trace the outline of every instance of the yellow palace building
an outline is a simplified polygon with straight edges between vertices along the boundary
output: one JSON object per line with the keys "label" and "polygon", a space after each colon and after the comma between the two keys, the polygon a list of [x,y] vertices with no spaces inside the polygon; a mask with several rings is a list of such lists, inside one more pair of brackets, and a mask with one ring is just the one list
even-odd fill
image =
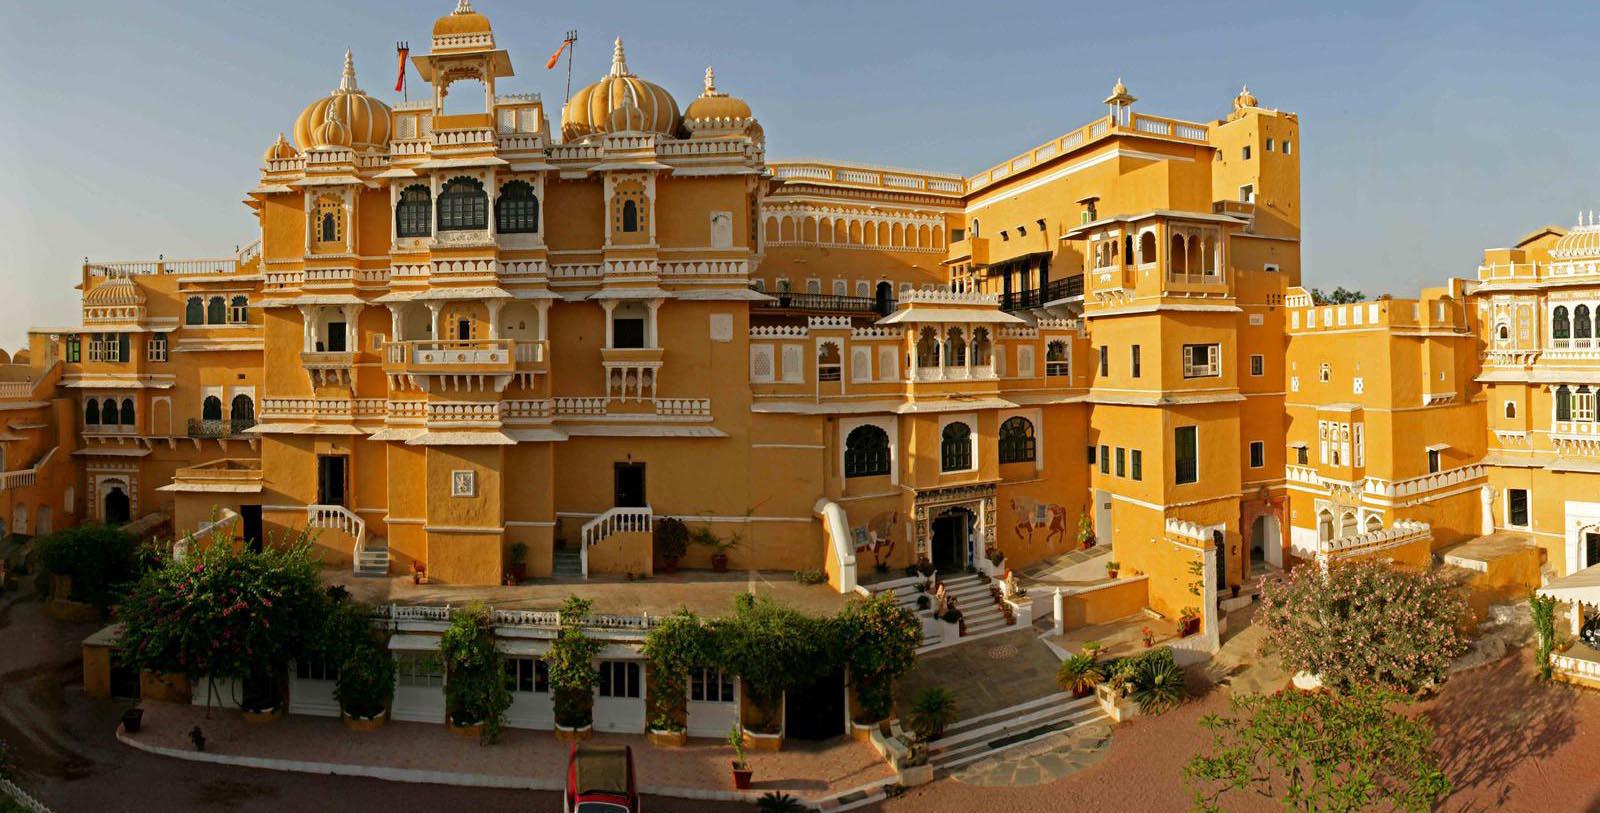
{"label": "yellow palace building", "polygon": [[[531,577],[653,572],[652,522],[671,515],[740,543],[727,552],[735,569],[820,570],[843,592],[877,564],[899,569],[923,559],[941,567],[1019,568],[1095,540],[1120,567],[1111,603],[1175,616],[1202,606],[1209,633],[1216,594],[1295,561],[1371,550],[1435,549],[1495,530],[1521,530],[1547,549],[1557,574],[1600,562],[1600,503],[1583,501],[1598,435],[1587,354],[1600,354],[1595,308],[1574,284],[1600,257],[1600,226],[1545,230],[1488,257],[1479,278],[1409,300],[1314,307],[1300,283],[1300,121],[1242,91],[1221,119],[1199,123],[1143,114],[1120,80],[1089,123],[972,176],[813,160],[768,160],[757,106],[729,93],[710,70],[688,104],[636,71],[618,40],[606,75],[572,93],[555,128],[539,94],[500,92],[513,67],[487,19],[464,1],[434,24],[430,52],[412,58],[428,97],[392,106],[361,90],[350,54],[330,93],[313,99],[266,150],[245,202],[259,222],[259,239],[224,258],[84,263],[81,326],[39,328],[0,374],[5,520],[17,532],[167,513],[181,533],[228,521],[248,543],[310,527],[326,561],[370,574],[425,572],[441,583],[498,585],[521,550]],[[706,567],[711,550],[692,545],[684,566]]]}

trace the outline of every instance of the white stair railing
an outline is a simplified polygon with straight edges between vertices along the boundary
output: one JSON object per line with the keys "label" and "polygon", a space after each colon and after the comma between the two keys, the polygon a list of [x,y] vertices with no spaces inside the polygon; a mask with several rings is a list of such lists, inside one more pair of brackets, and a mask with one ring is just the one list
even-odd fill
{"label": "white stair railing", "polygon": [[314,505],[307,505],[308,518],[307,522],[308,528],[323,530],[334,530],[350,535],[354,540],[352,556],[353,568],[359,566],[364,547],[366,531],[366,522],[349,509],[340,505]]}
{"label": "white stair railing", "polygon": [[176,560],[181,561],[185,560],[193,543],[197,541],[204,543],[209,542],[219,531],[225,540],[232,538],[232,524],[240,519],[240,515],[231,509],[223,508],[210,520],[200,525],[192,532],[178,539],[173,545],[173,555]]}
{"label": "white stair railing", "polygon": [[635,532],[652,532],[653,511],[648,505],[643,507],[615,507],[597,516],[582,526],[580,553],[581,571],[584,578],[588,576],[588,547],[602,541],[614,533]]}

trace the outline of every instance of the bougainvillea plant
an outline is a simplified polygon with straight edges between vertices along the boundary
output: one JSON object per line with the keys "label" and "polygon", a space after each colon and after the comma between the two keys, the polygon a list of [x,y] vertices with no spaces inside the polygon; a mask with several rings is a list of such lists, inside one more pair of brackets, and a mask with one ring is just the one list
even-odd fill
{"label": "bougainvillea plant", "polygon": [[291,542],[270,545],[258,554],[226,544],[195,546],[184,560],[172,559],[143,574],[117,608],[122,627],[117,646],[124,661],[134,668],[185,675],[192,681],[204,678],[213,689],[217,680],[238,679],[244,687],[243,706],[253,710],[270,709],[279,702],[278,680],[291,660],[307,651],[320,633],[330,602],[318,579],[318,563],[304,534]]}
{"label": "bougainvillea plant", "polygon": [[664,617],[647,635],[642,651],[649,660],[651,727],[663,731],[682,731],[686,728],[688,682],[690,670],[714,665],[713,639],[708,628],[700,618],[684,608],[673,615]]}
{"label": "bougainvillea plant", "polygon": [[504,714],[512,702],[505,681],[504,657],[495,644],[493,614],[484,604],[475,603],[453,613],[449,625],[441,635],[439,652],[446,668],[445,695],[449,716],[456,725],[481,724],[480,740],[481,744],[492,744],[497,740]]}
{"label": "bougainvillea plant", "polygon": [[1286,580],[1265,584],[1260,613],[1270,648],[1276,651],[1289,671],[1314,673],[1328,687],[1338,690],[1367,687],[1411,695],[1443,683],[1453,660],[1465,652],[1469,644],[1463,630],[1468,610],[1460,589],[1437,572],[1400,569],[1383,562],[1367,560],[1333,565],[1325,571],[1315,565],[1296,568]]}
{"label": "bougainvillea plant", "polygon": [[914,613],[897,603],[892,592],[883,592],[865,600],[853,601],[833,620],[837,630],[839,651],[843,654],[860,703],[856,722],[865,723],[881,721],[892,713],[894,681],[914,667],[916,650],[921,642],[921,625]]}
{"label": "bougainvillea plant", "polygon": [[581,626],[592,612],[592,602],[571,595],[560,609],[560,629],[545,657],[556,724],[569,728],[581,728],[592,725],[594,694],[599,679],[598,668],[594,661],[602,647],[602,643],[585,635]]}

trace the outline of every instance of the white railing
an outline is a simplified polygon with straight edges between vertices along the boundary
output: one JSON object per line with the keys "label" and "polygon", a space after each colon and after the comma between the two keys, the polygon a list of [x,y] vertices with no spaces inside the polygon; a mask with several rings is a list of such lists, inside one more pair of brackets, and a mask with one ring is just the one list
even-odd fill
{"label": "white railing", "polygon": [[353,553],[353,567],[359,567],[361,556],[364,550],[366,531],[366,523],[356,514],[342,505],[307,505],[307,527],[319,530],[335,530],[346,534],[354,538]]}
{"label": "white railing", "polygon": [[1397,520],[1391,527],[1360,534],[1318,542],[1317,557],[1323,560],[1334,557],[1366,553],[1399,546],[1410,542],[1432,538],[1431,527],[1428,523],[1406,520]]}
{"label": "white railing", "polygon": [[614,507],[590,520],[582,526],[580,555],[583,577],[588,578],[588,548],[616,533],[638,532],[647,533],[652,531],[653,512],[649,506],[642,507]]}
{"label": "white railing", "polygon": [[51,808],[46,806],[10,780],[0,777],[0,796],[8,796],[29,813],[54,813]]}
{"label": "white railing", "polygon": [[[388,604],[373,607],[373,618],[401,622],[447,623],[454,611],[454,606],[425,606]],[[560,611],[517,610],[490,609],[495,626],[508,627],[559,628],[564,621]],[[660,618],[646,613],[641,615],[589,614],[577,620],[579,626],[597,629],[646,631],[660,625]]]}
{"label": "white railing", "polygon": [[1552,655],[1552,668],[1557,672],[1593,680],[1600,680],[1600,663],[1586,659],[1558,653]]}
{"label": "white railing", "polygon": [[232,538],[231,525],[240,519],[240,515],[230,509],[224,508],[211,520],[198,526],[195,530],[174,542],[173,549],[173,558],[181,562],[186,559],[191,544],[196,541],[207,541],[221,532],[225,541]]}

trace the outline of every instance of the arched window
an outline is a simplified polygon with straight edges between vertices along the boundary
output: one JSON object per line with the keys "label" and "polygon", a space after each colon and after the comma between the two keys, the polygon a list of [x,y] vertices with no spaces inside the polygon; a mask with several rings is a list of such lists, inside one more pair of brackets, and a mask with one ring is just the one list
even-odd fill
{"label": "arched window", "polygon": [[1070,374],[1070,357],[1067,342],[1060,340],[1049,342],[1047,346],[1045,370],[1047,376],[1065,376]]}
{"label": "arched window", "polygon": [[244,324],[249,322],[248,298],[243,295],[236,295],[230,299],[229,316],[229,322],[236,324]]}
{"label": "arched window", "polygon": [[1592,334],[1590,316],[1590,310],[1587,305],[1579,304],[1574,311],[1573,338],[1588,339]]}
{"label": "arched window", "polygon": [[421,184],[409,186],[401,192],[396,210],[396,219],[397,233],[399,237],[426,237],[430,235],[431,219],[431,193],[427,187]]}
{"label": "arched window", "polygon": [[205,317],[203,300],[199,297],[191,297],[187,299],[185,311],[185,323],[188,325],[199,325],[204,324]]}
{"label": "arched window", "polygon": [[206,421],[220,421],[222,418],[222,403],[219,397],[215,396],[208,396],[203,400],[202,413],[202,419]]}
{"label": "arched window", "polygon": [[976,219],[971,220],[970,237],[973,238],[977,238],[981,236],[980,231],[980,221]]}
{"label": "arched window", "polygon": [[1554,309],[1552,316],[1552,336],[1556,339],[1566,339],[1570,338],[1571,332],[1568,311],[1565,306],[1559,306]]}
{"label": "arched window", "polygon": [[1497,326],[1497,338],[1502,342],[1508,341],[1510,337],[1508,325],[1503,323]]}
{"label": "arched window", "polygon": [[226,317],[226,309],[225,300],[220,296],[210,297],[207,304],[206,318],[207,324],[221,324],[225,323]]}
{"label": "arched window", "polygon": [[324,212],[321,219],[319,241],[326,242],[334,242],[339,240],[337,216],[332,212]]}
{"label": "arched window", "polygon": [[1138,261],[1141,265],[1156,262],[1157,243],[1154,232],[1146,231],[1140,235]]}
{"label": "arched window", "polygon": [[1357,535],[1357,521],[1356,514],[1352,511],[1347,511],[1341,517],[1338,538],[1345,538]]}
{"label": "arched window", "polygon": [[487,228],[487,195],[481,182],[468,177],[457,177],[446,183],[439,196],[438,215],[438,227],[439,231],[460,230],[479,230]]}
{"label": "arched window", "polygon": [[988,329],[980,327],[974,329],[971,352],[974,365],[985,366],[992,364],[992,345]]}
{"label": "arched window", "polygon": [[1036,460],[1036,444],[1035,431],[1032,422],[1022,416],[1016,416],[1006,420],[999,429],[998,447],[999,463],[1029,462]]}
{"label": "arched window", "polygon": [[824,342],[819,344],[817,360],[819,381],[841,381],[842,367],[842,359],[840,346],[833,342]]}
{"label": "arched window", "polygon": [[1367,517],[1365,525],[1365,532],[1370,533],[1378,531],[1382,529],[1382,525],[1381,518],[1374,514]]}
{"label": "arched window", "polygon": [[539,229],[539,201],[535,195],[533,186],[527,182],[518,180],[509,182],[501,186],[496,202],[496,221],[497,231],[502,234],[537,233]]}
{"label": "arched window", "polygon": [[962,328],[950,328],[947,333],[946,350],[947,366],[966,366],[966,344]]}
{"label": "arched window", "polygon": [[1133,236],[1130,234],[1124,236],[1122,264],[1129,264],[1134,262],[1134,249]]}
{"label": "arched window", "polygon": [[115,399],[107,398],[102,401],[101,410],[102,425],[114,426],[119,424],[119,409]]}
{"label": "arched window", "polygon": [[1187,249],[1184,236],[1175,233],[1171,239],[1171,243],[1168,260],[1168,270],[1173,273],[1187,273],[1188,269],[1187,258]]}
{"label": "arched window", "polygon": [[1571,391],[1566,385],[1559,386],[1555,393],[1555,399],[1556,421],[1571,421],[1572,406]]}
{"label": "arched window", "polygon": [[85,426],[97,426],[101,424],[100,408],[98,400],[93,399],[89,399],[85,406]]}
{"label": "arched window", "polygon": [[1331,512],[1326,509],[1324,509],[1318,513],[1318,535],[1319,541],[1329,541],[1333,539],[1333,517]]}
{"label": "arched window", "polygon": [[946,472],[972,469],[971,431],[967,424],[958,421],[946,425],[942,431],[941,440],[941,470]]}
{"label": "arched window", "polygon": [[121,413],[120,424],[127,426],[132,426],[136,424],[135,415],[134,403],[132,399],[124,399],[121,404]]}
{"label": "arched window", "polygon": [[230,421],[232,433],[238,433],[255,425],[253,402],[250,396],[243,394],[238,394],[231,400]]}
{"label": "arched window", "polygon": [[639,230],[638,219],[638,210],[637,203],[632,200],[626,200],[623,205],[622,214],[622,232],[636,232]]}
{"label": "arched window", "polygon": [[921,330],[917,346],[917,366],[921,368],[931,368],[939,366],[937,333],[934,327],[925,327]]}
{"label": "arched window", "polygon": [[846,478],[855,477],[887,475],[890,471],[890,445],[887,433],[880,427],[873,425],[863,425],[855,428],[847,435],[844,462],[845,474]]}
{"label": "arched window", "polygon": [[1511,419],[1516,418],[1517,412],[1516,403],[1513,401],[1507,401],[1505,404],[1505,408],[1504,412],[1506,418]]}

